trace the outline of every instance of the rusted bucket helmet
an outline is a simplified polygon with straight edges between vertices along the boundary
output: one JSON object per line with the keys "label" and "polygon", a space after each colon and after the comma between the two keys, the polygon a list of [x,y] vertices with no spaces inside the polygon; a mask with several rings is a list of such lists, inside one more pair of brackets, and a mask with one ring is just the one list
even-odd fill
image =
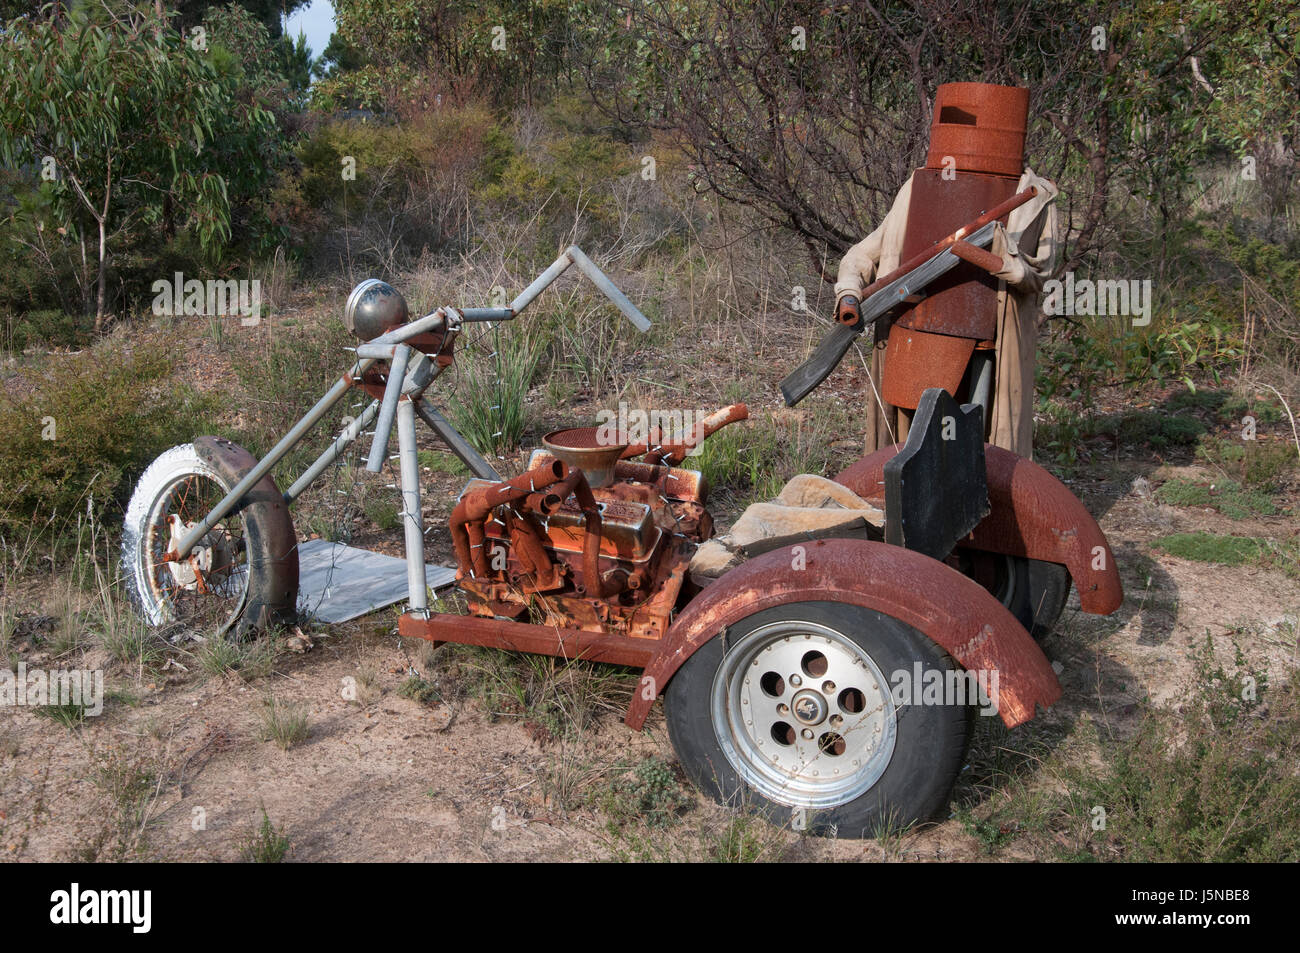
{"label": "rusted bucket helmet", "polygon": [[953,161],[945,165],[958,171],[1018,177],[1022,171],[1029,96],[1027,88],[968,82],[942,84],[936,90],[926,168],[944,169],[947,156]]}

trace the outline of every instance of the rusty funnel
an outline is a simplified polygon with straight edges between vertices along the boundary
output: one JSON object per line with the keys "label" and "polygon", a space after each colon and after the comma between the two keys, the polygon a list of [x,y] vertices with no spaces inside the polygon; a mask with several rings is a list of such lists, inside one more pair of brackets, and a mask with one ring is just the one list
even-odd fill
{"label": "rusty funnel", "polygon": [[598,427],[585,427],[553,431],[542,438],[543,447],[555,457],[571,467],[581,468],[590,487],[597,488],[609,486],[614,481],[614,467],[629,443],[604,443]]}

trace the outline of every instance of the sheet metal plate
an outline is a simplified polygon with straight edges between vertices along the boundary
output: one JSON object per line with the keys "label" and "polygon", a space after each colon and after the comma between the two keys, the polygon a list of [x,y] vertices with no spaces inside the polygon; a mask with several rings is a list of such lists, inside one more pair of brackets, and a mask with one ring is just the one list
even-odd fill
{"label": "sheet metal plate", "polygon": [[[401,558],[372,552],[317,538],[299,544],[299,610],[322,623],[345,622],[406,599],[407,595],[406,562]],[[455,569],[426,564],[426,580],[434,591],[455,583]]]}

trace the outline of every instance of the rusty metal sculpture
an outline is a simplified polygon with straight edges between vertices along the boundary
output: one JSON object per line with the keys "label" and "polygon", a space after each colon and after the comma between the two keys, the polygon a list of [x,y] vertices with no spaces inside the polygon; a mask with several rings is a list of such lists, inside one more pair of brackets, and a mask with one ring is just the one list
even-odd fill
{"label": "rusty metal sculpture", "polygon": [[[1044,470],[984,443],[973,406],[957,410],[946,390],[954,370],[987,338],[987,245],[995,222],[1029,195],[1012,195],[1021,140],[1009,127],[961,126],[934,148],[988,168],[972,177],[967,201],[918,212],[905,266],[875,283],[860,309],[845,310],[830,340],[782,386],[791,404],[818,385],[862,328],[929,284],[932,293],[897,320],[913,334],[960,342],[925,369],[898,358],[907,373],[886,385],[918,412],[908,444],[865,457],[835,479],[885,512],[885,541],[824,539],[769,551],[708,582],[687,572],[698,546],[713,535],[706,480],[684,462],[709,434],[749,417],[744,403],[722,408],[689,432],[634,435],[578,426],[548,433],[520,476],[503,479],[425,399],[425,390],[453,360],[457,336],[470,321],[510,321],[567,268],[576,264],[643,331],[650,323],[578,248],[570,248],[507,308],[445,308],[411,321],[402,296],[384,282],[363,282],[349,298],[345,322],[362,338],[354,365],[261,462],[228,442],[205,438],[165,455],[145,474],[129,508],[123,562],[136,597],[155,624],[177,618],[194,602],[215,607],[224,627],[241,633],[293,617],[297,587],[295,537],[287,507],[372,424],[369,468],[378,471],[397,425],[409,598],[399,623],[400,635],[632,666],[644,670],[624,720],[639,730],[656,700],[664,698],[669,733],[688,773],[707,793],[725,802],[743,795],[772,818],[810,830],[857,837],[927,818],[943,807],[966,748],[971,704],[984,704],[1013,727],[1058,698],[1062,688],[1032,633],[1060,604],[1024,613],[1025,566],[1045,566],[1073,579],[1085,612],[1112,612],[1120,600],[1119,581],[1103,535],[1077,500]],[[424,572],[424,533],[415,439],[415,418],[423,419],[472,471],[448,525],[468,615],[430,611]],[[285,492],[278,491],[269,472],[345,394],[367,393],[373,401]],[[968,675],[979,693],[933,702],[901,694],[899,675],[912,672],[952,688]],[[946,97],[936,106],[944,125],[968,104]],[[1003,591],[1020,580],[1019,602]]]}

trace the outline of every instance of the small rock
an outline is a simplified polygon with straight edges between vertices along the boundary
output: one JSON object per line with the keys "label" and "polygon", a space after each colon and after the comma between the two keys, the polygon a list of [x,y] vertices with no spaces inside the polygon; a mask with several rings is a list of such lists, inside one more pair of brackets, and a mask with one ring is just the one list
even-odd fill
{"label": "small rock", "polygon": [[303,632],[299,627],[295,626],[292,635],[286,640],[285,647],[290,651],[296,654],[304,654],[313,648],[314,644],[308,635]]}

